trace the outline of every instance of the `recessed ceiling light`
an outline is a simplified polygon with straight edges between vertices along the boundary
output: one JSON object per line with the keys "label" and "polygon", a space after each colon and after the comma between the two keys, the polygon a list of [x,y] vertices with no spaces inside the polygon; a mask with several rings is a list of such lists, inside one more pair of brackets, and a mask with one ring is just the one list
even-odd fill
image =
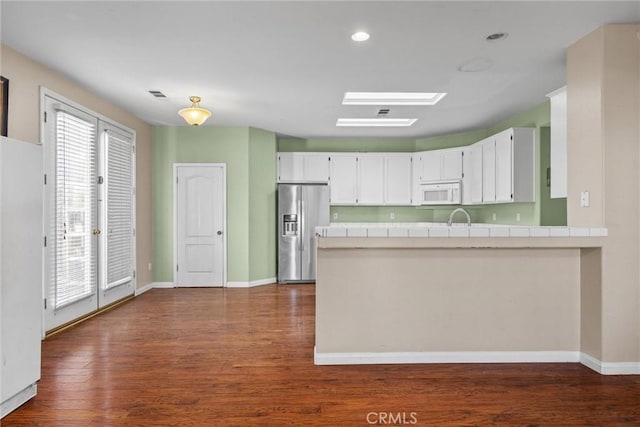
{"label": "recessed ceiling light", "polygon": [[434,105],[444,97],[447,93],[431,93],[409,92],[346,92],[343,99],[342,105],[430,105]]}
{"label": "recessed ceiling light", "polygon": [[347,127],[407,127],[413,125],[418,119],[400,118],[339,118],[336,123],[336,126]]}
{"label": "recessed ceiling light", "polygon": [[358,31],[360,32],[353,33],[350,38],[354,41],[361,42],[368,40],[370,38],[370,34],[366,32],[362,31]]}
{"label": "recessed ceiling light", "polygon": [[486,39],[488,41],[495,41],[502,40],[508,37],[508,33],[504,32],[500,32],[498,33],[494,33],[487,36]]}

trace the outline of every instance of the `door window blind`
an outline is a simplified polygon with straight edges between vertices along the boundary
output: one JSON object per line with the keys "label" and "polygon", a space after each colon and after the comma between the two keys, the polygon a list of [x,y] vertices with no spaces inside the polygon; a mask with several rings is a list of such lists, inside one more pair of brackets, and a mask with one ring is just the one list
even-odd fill
{"label": "door window blind", "polygon": [[103,286],[107,289],[129,282],[133,279],[133,232],[134,228],[133,219],[133,175],[132,154],[133,140],[132,135],[125,135],[108,129],[104,131],[106,158],[106,172],[105,176],[106,194],[106,282]]}
{"label": "door window blind", "polygon": [[55,255],[51,258],[54,264],[50,270],[54,276],[52,282],[54,286],[55,308],[58,309],[94,294],[96,289],[96,270],[95,266],[92,233],[95,218],[96,204],[95,172],[96,168],[96,123],[84,119],[65,111],[56,111],[55,141],[56,147],[55,155],[56,161],[55,220]]}

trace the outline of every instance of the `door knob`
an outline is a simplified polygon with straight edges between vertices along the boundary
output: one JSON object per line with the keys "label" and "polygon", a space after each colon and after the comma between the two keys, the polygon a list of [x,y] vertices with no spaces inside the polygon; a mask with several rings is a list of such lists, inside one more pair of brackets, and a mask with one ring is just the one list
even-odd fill
{"label": "door knob", "polygon": [[97,228],[94,228],[92,232],[93,235],[97,235],[101,234],[101,230]]}
{"label": "door knob", "polygon": [[217,233],[217,235],[222,235],[222,231],[218,230]]}

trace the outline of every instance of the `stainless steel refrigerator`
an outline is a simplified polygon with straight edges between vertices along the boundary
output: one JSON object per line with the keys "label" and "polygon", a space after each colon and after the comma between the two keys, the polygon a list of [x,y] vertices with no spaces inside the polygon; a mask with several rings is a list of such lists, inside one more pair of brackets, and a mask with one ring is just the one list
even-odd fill
{"label": "stainless steel refrigerator", "polygon": [[327,184],[278,184],[278,283],[301,282],[315,282],[316,265],[315,227],[329,225],[329,188]]}

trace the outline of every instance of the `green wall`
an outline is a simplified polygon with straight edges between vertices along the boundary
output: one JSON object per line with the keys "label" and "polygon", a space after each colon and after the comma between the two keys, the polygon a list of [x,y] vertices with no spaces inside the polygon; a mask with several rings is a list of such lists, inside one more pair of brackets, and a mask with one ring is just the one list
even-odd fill
{"label": "green wall", "polygon": [[[473,222],[527,225],[566,225],[566,199],[550,199],[549,189],[546,185],[546,170],[549,165],[549,143],[550,105],[548,101],[531,109],[513,116],[487,129],[466,132],[413,140],[397,139],[313,139],[282,138],[278,142],[278,151],[337,152],[343,151],[352,152],[415,152],[469,145],[510,127],[532,127],[536,129],[536,163],[537,179],[535,203],[516,203],[469,206],[464,207],[469,210]],[[447,220],[449,213],[457,206],[439,207],[356,207],[340,206],[331,208],[332,221],[341,222],[441,222]],[[393,211],[395,219],[389,219]],[[515,219],[520,214],[520,222]]]}
{"label": "green wall", "polygon": [[276,137],[274,133],[250,127],[249,132],[249,281],[272,278],[276,277],[276,228],[277,222],[276,187]]}
{"label": "green wall", "polygon": [[[153,281],[158,282],[169,282],[173,280],[173,163],[225,163],[227,167],[227,278],[229,282],[240,282],[275,277],[275,145],[275,135],[269,132],[237,127],[176,127],[154,126],[152,130],[153,263]],[[252,208],[267,215],[269,211],[273,212],[272,220],[262,220],[250,214]],[[261,184],[250,191],[251,179],[264,173]],[[257,254],[258,249],[253,252],[253,260],[250,248],[253,243],[258,248],[267,248],[266,254]],[[254,277],[251,271],[252,262],[256,260],[255,274],[267,273],[267,276]],[[251,150],[255,150],[254,159],[261,158],[263,164],[257,165],[257,160],[251,161]],[[250,173],[250,167],[255,167],[255,173]]]}

